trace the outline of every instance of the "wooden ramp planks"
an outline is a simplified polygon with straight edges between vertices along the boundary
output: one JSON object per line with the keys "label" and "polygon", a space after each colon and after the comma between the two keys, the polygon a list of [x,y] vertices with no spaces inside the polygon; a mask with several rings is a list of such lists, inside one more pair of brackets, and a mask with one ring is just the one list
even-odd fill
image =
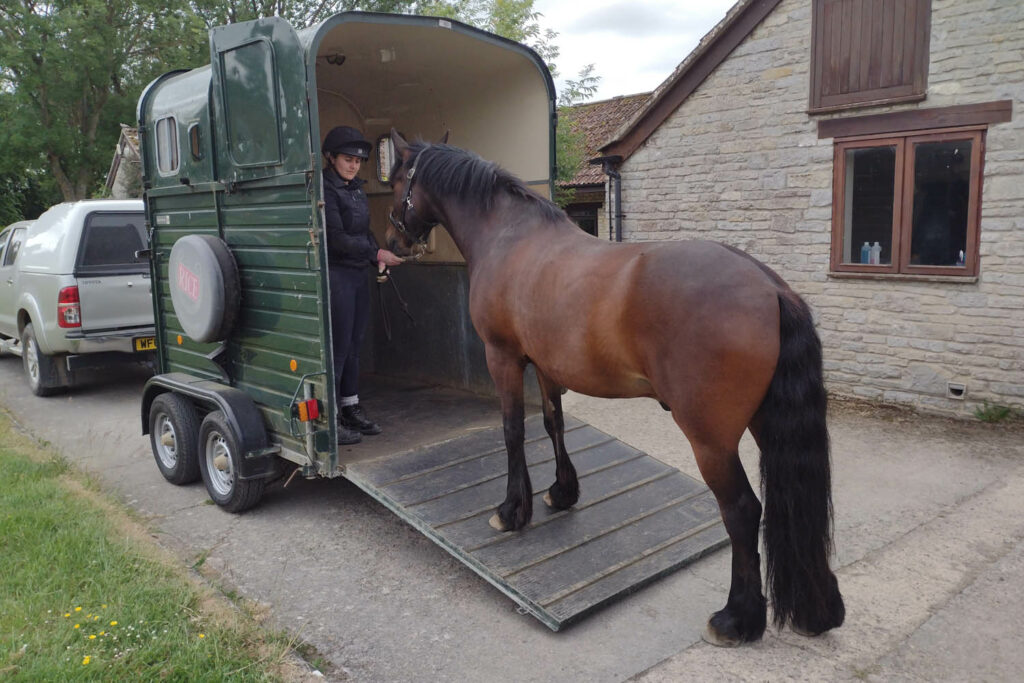
{"label": "wooden ramp planks", "polygon": [[534,490],[534,514],[531,526],[520,532],[498,533],[487,522],[505,495],[506,457],[501,427],[480,429],[454,439],[391,456],[348,464],[345,476],[476,571],[552,629],[558,629],[725,544],[728,539],[714,499],[704,484],[576,419],[566,416],[565,442],[580,478],[581,500],[569,511],[550,511],[541,498],[554,479],[554,453],[539,416],[531,416],[526,423],[526,454]]}

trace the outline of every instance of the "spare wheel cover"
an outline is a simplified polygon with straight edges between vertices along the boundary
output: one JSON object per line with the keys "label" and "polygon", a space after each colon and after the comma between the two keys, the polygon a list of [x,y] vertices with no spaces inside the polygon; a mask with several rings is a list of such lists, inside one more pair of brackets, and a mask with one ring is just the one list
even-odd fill
{"label": "spare wheel cover", "polygon": [[179,239],[172,247],[169,262],[168,278],[174,312],[186,334],[197,342],[210,342],[219,341],[227,337],[233,327],[238,314],[240,288],[237,266],[228,246],[219,238],[208,235],[189,235]]}

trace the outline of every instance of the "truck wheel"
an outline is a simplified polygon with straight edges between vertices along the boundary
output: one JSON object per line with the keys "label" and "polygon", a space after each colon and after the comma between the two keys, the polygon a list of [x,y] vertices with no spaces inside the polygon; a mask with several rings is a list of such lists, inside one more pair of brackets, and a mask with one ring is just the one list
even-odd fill
{"label": "truck wheel", "polygon": [[264,479],[238,480],[240,459],[244,456],[239,439],[221,411],[214,411],[207,415],[200,428],[200,471],[210,497],[217,505],[230,512],[242,512],[257,504],[263,493],[265,483]]}
{"label": "truck wheel", "polygon": [[58,359],[40,351],[35,337],[33,325],[29,322],[22,331],[21,339],[23,366],[27,376],[29,385],[33,393],[37,396],[48,396],[56,392],[61,386],[57,364]]}
{"label": "truck wheel", "polygon": [[194,482],[200,478],[198,451],[200,422],[197,411],[191,401],[175,393],[168,392],[159,395],[154,399],[149,412],[149,429],[151,446],[158,468],[167,481],[176,485],[182,485]]}

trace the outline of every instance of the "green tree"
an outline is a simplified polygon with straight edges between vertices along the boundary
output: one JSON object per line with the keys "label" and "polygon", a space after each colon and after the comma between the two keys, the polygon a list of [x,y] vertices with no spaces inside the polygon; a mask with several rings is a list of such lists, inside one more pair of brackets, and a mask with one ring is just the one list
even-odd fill
{"label": "green tree", "polygon": [[588,64],[582,68],[575,79],[567,79],[563,88],[558,97],[558,125],[556,129],[556,152],[557,156],[555,202],[564,207],[575,199],[575,189],[561,185],[572,180],[587,160],[585,135],[576,127],[572,111],[573,107],[593,97],[601,78],[593,74],[594,64]]}
{"label": "green tree", "polygon": [[200,17],[208,28],[260,18],[275,16],[284,18],[297,29],[314,25],[339,12],[352,11],[368,11],[390,13],[407,13],[415,10],[416,3],[412,0],[370,0],[366,1],[352,0],[192,0],[191,5],[196,15]]}
{"label": "green tree", "polygon": [[206,30],[184,0],[58,0],[50,2],[0,0],[0,91],[5,124],[0,132],[0,173],[14,174],[46,171],[65,201],[86,198],[97,188],[119,134],[119,122],[133,121],[135,106],[143,86],[159,74],[173,68],[197,66],[206,62]]}
{"label": "green tree", "polygon": [[0,228],[23,218],[35,219],[54,202],[56,195],[55,189],[44,174],[36,172],[0,173]]}

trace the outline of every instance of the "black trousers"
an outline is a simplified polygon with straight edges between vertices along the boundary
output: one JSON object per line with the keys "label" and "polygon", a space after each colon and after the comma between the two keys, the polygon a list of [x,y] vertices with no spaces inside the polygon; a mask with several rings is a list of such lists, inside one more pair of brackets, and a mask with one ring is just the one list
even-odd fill
{"label": "black trousers", "polygon": [[365,334],[368,321],[370,302],[367,270],[331,265],[329,271],[331,302],[331,317],[335,379],[335,391],[337,399],[358,394],[359,353]]}

